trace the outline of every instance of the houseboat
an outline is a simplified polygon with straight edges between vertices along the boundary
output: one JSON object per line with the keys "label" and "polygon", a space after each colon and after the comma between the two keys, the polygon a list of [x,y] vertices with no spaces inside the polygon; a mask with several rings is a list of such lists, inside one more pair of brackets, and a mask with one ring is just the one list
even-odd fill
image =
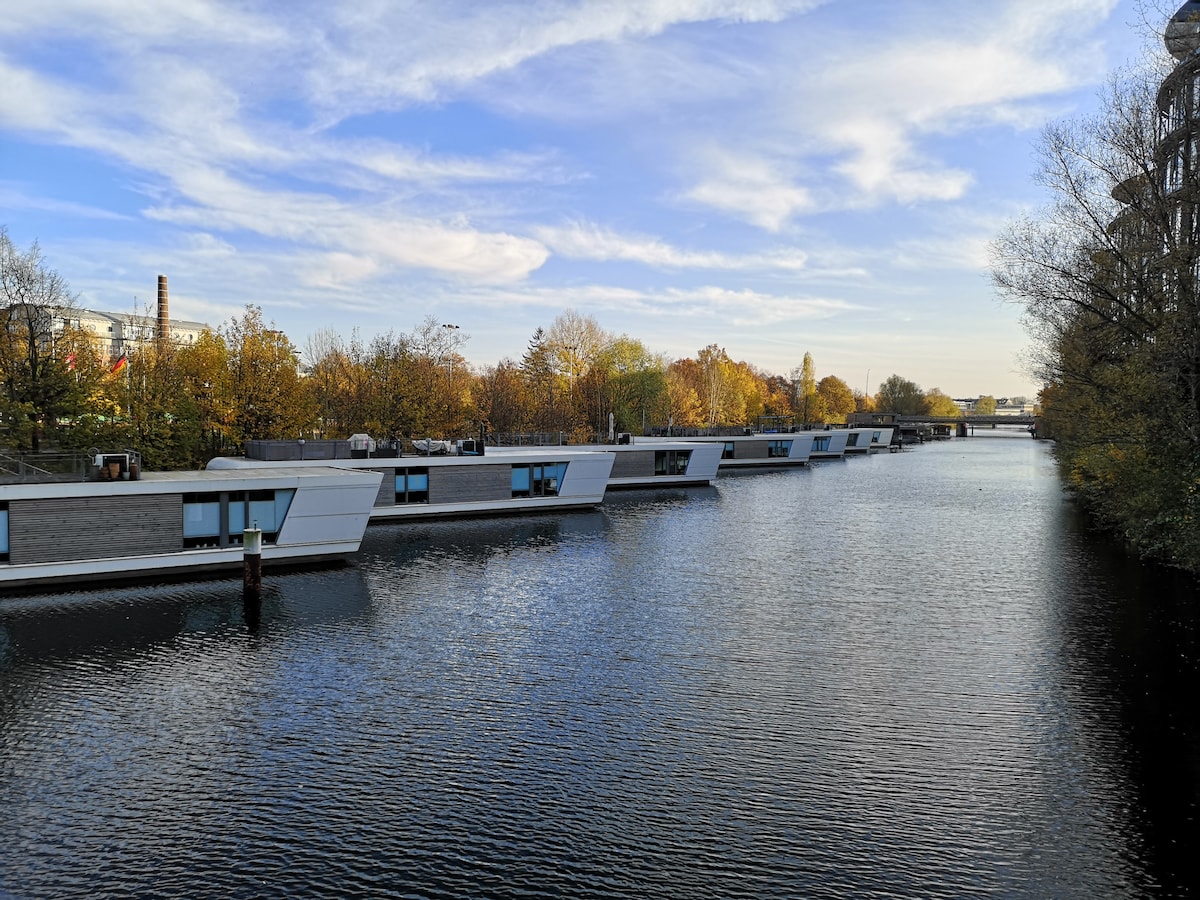
{"label": "houseboat", "polygon": [[380,444],[362,434],[347,441],[248,441],[245,457],[218,457],[209,462],[206,470],[283,469],[320,465],[346,470],[375,472],[383,476],[369,514],[372,520],[453,517],[570,510],[601,504],[616,455],[607,451],[581,452],[562,447],[519,448],[499,455],[484,448],[481,442],[463,441],[436,447],[428,443],[426,454],[405,453],[397,446]]}
{"label": "houseboat", "polygon": [[701,444],[714,444],[722,448],[718,469],[726,469],[750,467],[805,465],[810,459],[813,447],[812,432],[752,433],[732,436],[716,436],[708,435],[673,437],[647,437],[638,439],[639,444],[678,442]]}
{"label": "houseboat", "polygon": [[841,430],[848,432],[845,453],[850,454],[860,454],[878,451],[887,450],[891,444],[894,428],[886,426],[870,426],[866,427],[853,427]]}
{"label": "houseboat", "polygon": [[846,429],[832,429],[808,432],[812,438],[812,448],[810,452],[810,460],[843,459],[847,450],[847,442],[850,435]]}
{"label": "houseboat", "polygon": [[358,550],[382,476],[377,472],[340,470],[322,466],[281,469],[251,468],[221,471],[142,473],[136,453],[98,454],[89,479],[73,481],[30,479],[0,483],[0,591],[68,584],[73,586],[100,581],[186,578],[241,567],[243,530],[256,526],[262,533],[263,566],[320,562],[348,558]]}
{"label": "houseboat", "polygon": [[[715,480],[722,453],[722,445],[682,441],[645,441],[629,435],[622,435],[618,444],[554,446],[555,451],[570,453],[604,452],[613,454],[614,461],[607,485],[608,490],[709,485]],[[515,447],[489,447],[486,453],[498,456],[530,449]]]}

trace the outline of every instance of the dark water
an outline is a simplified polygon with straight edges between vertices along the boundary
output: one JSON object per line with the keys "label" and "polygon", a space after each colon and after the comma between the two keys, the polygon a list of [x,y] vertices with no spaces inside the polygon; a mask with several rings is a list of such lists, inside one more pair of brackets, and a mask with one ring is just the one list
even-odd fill
{"label": "dark water", "polygon": [[1045,447],[1024,437],[985,436],[797,470],[722,477],[714,489],[622,495],[597,512],[541,518],[373,527],[354,567],[268,577],[260,630],[246,630],[238,581],[0,601],[0,896],[825,897],[1184,897],[1200,882],[1196,597],[1191,583],[1134,563],[1086,533],[1062,495]]}

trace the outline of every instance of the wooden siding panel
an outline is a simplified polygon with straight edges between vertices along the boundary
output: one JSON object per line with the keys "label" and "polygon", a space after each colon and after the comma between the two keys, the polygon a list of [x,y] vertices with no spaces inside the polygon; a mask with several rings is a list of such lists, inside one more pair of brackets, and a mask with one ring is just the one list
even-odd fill
{"label": "wooden siding panel", "polygon": [[655,450],[639,451],[617,452],[610,478],[635,477],[648,477],[654,475]]}
{"label": "wooden siding panel", "polygon": [[512,495],[512,464],[477,465],[446,467],[429,467],[429,503],[434,504],[510,499]]}
{"label": "wooden siding panel", "polygon": [[387,506],[392,506],[396,504],[395,479],[396,469],[392,468],[385,469],[373,470],[371,471],[382,471],[383,477],[377,495],[373,505],[376,507]]}
{"label": "wooden siding panel", "polygon": [[738,441],[735,446],[735,458],[744,459],[768,459],[768,447],[769,441]]}
{"label": "wooden siding panel", "polygon": [[95,497],[48,500],[13,501],[9,505],[10,564],[42,563],[91,558],[107,558],[181,551],[183,539],[182,497],[176,494],[117,497]]}

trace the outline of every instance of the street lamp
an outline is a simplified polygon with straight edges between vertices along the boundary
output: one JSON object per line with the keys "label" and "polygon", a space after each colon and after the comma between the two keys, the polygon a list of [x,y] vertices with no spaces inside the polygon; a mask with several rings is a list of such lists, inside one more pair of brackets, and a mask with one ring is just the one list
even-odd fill
{"label": "street lamp", "polygon": [[[447,419],[451,419],[452,413],[453,389],[453,360],[457,338],[456,332],[461,328],[458,324],[443,323],[442,328],[447,329],[449,346],[448,361],[448,386],[447,409]],[[453,423],[447,422],[448,425]]]}
{"label": "street lamp", "polygon": [[449,377],[452,387],[452,378],[453,356],[455,350],[456,336],[453,332],[459,330],[460,325],[446,323],[441,326],[445,329],[449,330],[449,336],[450,352],[448,357],[449,373]]}
{"label": "street lamp", "polygon": [[568,366],[569,388],[569,402],[573,405],[573,381],[576,364],[576,357],[577,345],[564,345],[564,349],[569,351]]}

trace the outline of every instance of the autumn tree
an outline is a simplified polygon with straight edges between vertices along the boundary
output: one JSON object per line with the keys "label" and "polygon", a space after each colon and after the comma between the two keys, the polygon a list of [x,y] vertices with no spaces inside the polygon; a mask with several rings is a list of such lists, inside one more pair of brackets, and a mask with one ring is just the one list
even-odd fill
{"label": "autumn tree", "polygon": [[569,309],[555,318],[546,333],[546,344],[556,372],[559,376],[559,395],[566,397],[565,416],[559,419],[558,429],[572,433],[577,437],[585,436],[590,429],[589,423],[594,423],[593,413],[603,401],[598,390],[604,379],[592,369],[602,362],[602,355],[610,339],[594,318]]}
{"label": "autumn tree", "polygon": [[316,411],[310,396],[301,386],[298,352],[283,332],[266,324],[260,306],[248,305],[241,317],[232,319],[219,331],[228,351],[229,387],[232,415],[232,436],[239,445],[250,439],[297,439],[312,428],[316,421]]}
{"label": "autumn tree", "polygon": [[985,395],[978,398],[975,404],[974,411],[976,415],[990,416],[995,414],[997,405],[996,398],[990,395]]}
{"label": "autumn tree", "polygon": [[923,413],[925,396],[918,384],[893,374],[882,382],[874,398],[875,411],[900,415],[919,415]]}
{"label": "autumn tree", "polygon": [[69,354],[78,341],[61,341],[62,333],[55,323],[67,318],[77,302],[65,280],[47,265],[36,242],[22,252],[12,242],[5,227],[0,226],[0,376],[3,386],[0,414],[9,427],[9,440],[36,452],[40,449],[43,432],[55,426],[59,417],[77,410],[85,395],[71,371]]}
{"label": "autumn tree", "polygon": [[821,379],[817,386],[816,393],[824,408],[824,417],[821,421],[829,423],[845,423],[851,413],[856,411],[856,401],[852,391],[845,381],[835,376],[830,375]]}
{"label": "autumn tree", "polygon": [[538,327],[532,335],[521,363],[521,370],[526,386],[526,393],[531,405],[529,420],[532,428],[538,431],[549,431],[558,428],[558,418],[556,410],[556,383],[558,375],[553,352],[544,329]]}
{"label": "autumn tree", "polygon": [[811,354],[806,352],[798,370],[794,370],[793,378],[797,383],[797,394],[795,411],[803,424],[819,421],[821,417],[818,413],[817,406],[818,400],[816,387],[815,366]]}
{"label": "autumn tree", "polygon": [[665,423],[669,430],[699,428],[705,424],[705,406],[696,387],[698,380],[698,366],[694,360],[674,361],[669,367],[666,374],[667,412]]}
{"label": "autumn tree", "polygon": [[715,344],[710,344],[698,352],[696,372],[698,376],[696,391],[702,403],[704,422],[710,427],[729,421],[727,411],[730,401],[730,379],[732,364],[724,349]]}
{"label": "autumn tree", "polygon": [[961,410],[952,398],[936,387],[925,393],[924,404],[924,413],[930,416],[944,418],[961,416]]}
{"label": "autumn tree", "polygon": [[666,406],[666,364],[661,356],[653,353],[640,341],[624,336],[609,339],[601,355],[601,366],[606,375],[602,395],[607,398],[609,410],[614,414],[616,432],[642,432],[646,423],[652,423],[661,418]]}
{"label": "autumn tree", "polygon": [[362,345],[355,332],[348,343],[335,329],[327,328],[318,331],[308,338],[305,351],[307,363],[304,385],[314,404],[319,430],[324,436],[342,438],[358,432],[364,418],[363,399],[361,392],[365,377]]}
{"label": "autumn tree", "polygon": [[195,412],[199,443],[190,462],[193,467],[237,447],[238,440],[234,425],[236,401],[234,381],[231,375],[229,350],[221,335],[206,328],[194,342],[177,348],[174,363],[179,380],[179,386],[190,399]]}
{"label": "autumn tree", "polygon": [[482,423],[494,434],[524,433],[529,427],[530,406],[529,401],[529,384],[525,377],[521,366],[511,359],[504,359],[495,366],[486,366],[475,381],[474,390],[474,405],[478,409]]}
{"label": "autumn tree", "polygon": [[1116,529],[1143,551],[1200,570],[1200,491],[1200,286],[1197,279],[1200,172],[1193,136],[1200,130],[1200,113],[1191,98],[1197,61],[1195,36],[1185,22],[1183,38],[1172,45],[1180,64],[1165,81],[1166,63],[1114,77],[1097,115],[1048,126],[1041,139],[1037,177],[1050,193],[1047,208],[1006,228],[993,246],[993,281],[1002,296],[1021,305],[1032,344],[1032,369],[1045,385],[1043,413],[1071,486],[1099,521]]}

